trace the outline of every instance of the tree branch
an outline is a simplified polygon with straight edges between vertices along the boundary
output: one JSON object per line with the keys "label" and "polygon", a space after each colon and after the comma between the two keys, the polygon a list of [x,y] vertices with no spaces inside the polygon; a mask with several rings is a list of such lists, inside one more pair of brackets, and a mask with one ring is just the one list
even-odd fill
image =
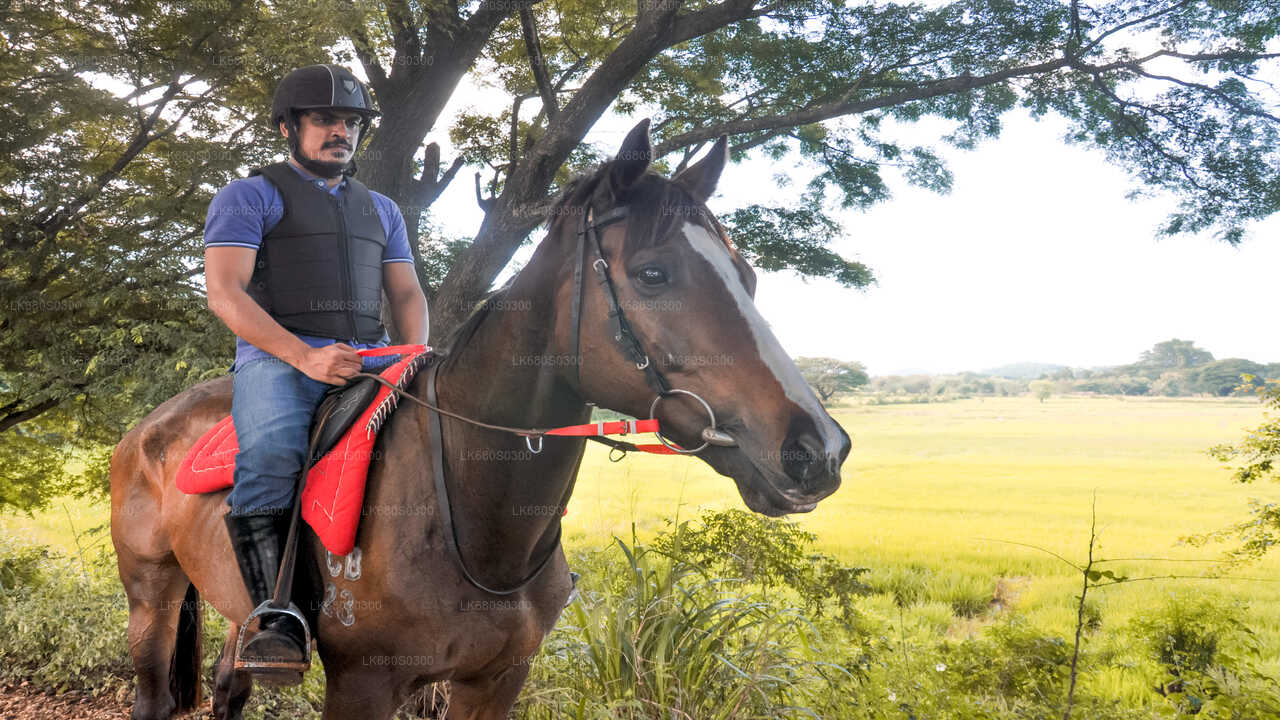
{"label": "tree branch", "polygon": [[1235,99],[1218,89],[1204,84],[1184,80],[1174,77],[1149,73],[1141,69],[1137,69],[1138,74],[1151,79],[1164,81],[1190,89],[1196,89],[1216,97],[1241,114],[1257,117],[1280,123],[1280,116],[1273,115],[1265,111],[1247,107],[1241,104]]}
{"label": "tree branch", "polygon": [[1161,9],[1111,28],[1100,35],[1078,52],[1080,56],[1086,55],[1099,45],[1107,37],[1131,27],[1153,20],[1163,15],[1191,4],[1197,0],[1181,0],[1173,5]]}
{"label": "tree branch", "polygon": [[474,176],[475,189],[475,193],[478,206],[487,214],[491,211],[496,199],[493,197],[485,198],[482,191],[481,184],[481,172],[476,172]]}
{"label": "tree branch", "polygon": [[1070,62],[1065,58],[1057,58],[1046,62],[1004,70],[981,76],[963,75],[951,77],[901,91],[863,100],[845,99],[772,116],[740,118],[686,132],[657,144],[654,148],[654,157],[657,158],[691,144],[713,139],[721,135],[734,135],[774,130],[819,122],[844,115],[860,113],[913,101],[923,100],[1000,83],[1014,78],[1041,74],[1067,67]]}
{"label": "tree branch", "polygon": [[554,121],[559,111],[556,97],[550,81],[542,51],[534,16],[531,9],[528,5],[520,6],[519,13],[523,37],[532,73],[543,103],[543,108],[548,120]]}
{"label": "tree branch", "polygon": [[128,147],[107,170],[100,173],[88,187],[79,193],[62,207],[44,218],[35,222],[35,227],[47,236],[55,234],[81,209],[97,195],[107,184],[113,180],[157,137],[150,134],[165,107],[188,83],[179,83],[179,76],[176,71],[168,87],[162,97],[163,101],[156,105],[148,117],[143,120]]}
{"label": "tree branch", "polygon": [[0,418],[0,434],[21,423],[34,418],[52,409],[57,406],[62,402],[62,398],[50,398],[38,404],[17,412],[9,413]]}
{"label": "tree branch", "polygon": [[[385,89],[387,81],[387,73],[380,63],[375,53],[374,46],[365,30],[365,26],[361,23],[352,23],[351,38],[357,58],[360,62],[374,90],[380,94]],[[347,6],[354,10],[354,3],[348,0]]]}

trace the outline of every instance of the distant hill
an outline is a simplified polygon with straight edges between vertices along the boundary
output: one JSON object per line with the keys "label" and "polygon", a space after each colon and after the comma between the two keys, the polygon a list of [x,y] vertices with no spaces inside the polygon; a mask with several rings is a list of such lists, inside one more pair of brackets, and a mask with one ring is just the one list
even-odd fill
{"label": "distant hill", "polygon": [[1037,379],[1046,374],[1051,374],[1068,367],[1063,365],[1044,363],[1024,362],[1010,364],[980,371],[981,374],[1012,379],[1028,380]]}

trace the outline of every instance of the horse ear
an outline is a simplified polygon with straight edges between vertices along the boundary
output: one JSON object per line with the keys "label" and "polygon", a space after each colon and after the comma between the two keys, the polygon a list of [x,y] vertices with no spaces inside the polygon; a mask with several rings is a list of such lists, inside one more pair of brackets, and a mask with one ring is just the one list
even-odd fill
{"label": "horse ear", "polygon": [[615,189],[625,189],[637,181],[647,169],[651,160],[652,150],[649,135],[650,119],[644,119],[629,132],[613,161],[611,175]]}
{"label": "horse ear", "polygon": [[710,152],[701,160],[678,174],[673,180],[683,185],[687,189],[700,201],[705,202],[714,192],[720,176],[728,160],[727,136],[722,135],[716,142]]}

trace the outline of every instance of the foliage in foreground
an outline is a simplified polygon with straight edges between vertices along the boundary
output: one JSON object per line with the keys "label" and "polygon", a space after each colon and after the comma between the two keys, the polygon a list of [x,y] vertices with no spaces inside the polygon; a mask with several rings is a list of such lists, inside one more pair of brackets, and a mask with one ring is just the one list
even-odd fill
{"label": "foliage in foreground", "polygon": [[[1280,410],[1280,380],[1269,380],[1255,389],[1270,412],[1264,415],[1264,422],[1250,431],[1244,439],[1235,444],[1224,444],[1209,448],[1210,455],[1232,467],[1234,480],[1241,483],[1250,483],[1260,480],[1280,482],[1280,471],[1277,467],[1277,461],[1280,457],[1280,416],[1270,414]],[[1211,541],[1238,540],[1240,545],[1228,551],[1227,558],[1238,563],[1256,560],[1280,543],[1280,503],[1252,499],[1250,503],[1250,518],[1211,534],[1189,538],[1193,544],[1203,544]],[[1256,379],[1246,375],[1245,384],[1252,384]]]}
{"label": "foliage in foreground", "polygon": [[[1073,651],[1068,627],[1046,629],[1030,622],[1008,596],[991,603],[990,580],[924,567],[855,568],[812,550],[813,536],[791,523],[728,510],[673,524],[649,543],[615,541],[611,546],[571,553],[582,591],[536,656],[512,660],[531,664],[530,678],[514,716],[521,719],[628,720],[798,718],[877,720],[1018,720],[1062,717]],[[1127,625],[1108,626],[1101,606],[1088,604],[1073,719],[1124,720],[1153,717],[1246,720],[1280,716],[1280,684],[1257,670],[1262,648],[1247,623],[1247,607],[1190,594],[1170,596],[1164,605],[1142,611]],[[0,549],[0,683],[25,680],[52,690],[87,689],[127,698],[132,681],[125,636],[126,608],[110,553],[72,559],[6,536]],[[247,716],[253,720],[272,717],[317,718],[324,684],[318,664],[301,688],[284,692],[256,691]],[[206,675],[225,635],[226,623],[208,611],[205,638]],[[1102,678],[1119,670],[1126,675],[1126,690],[1108,686]],[[971,633],[952,633],[957,625],[973,628]]]}

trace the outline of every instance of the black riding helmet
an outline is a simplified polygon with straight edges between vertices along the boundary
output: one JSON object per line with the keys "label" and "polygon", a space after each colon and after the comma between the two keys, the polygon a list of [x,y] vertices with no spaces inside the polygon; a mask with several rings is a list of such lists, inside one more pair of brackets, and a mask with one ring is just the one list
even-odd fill
{"label": "black riding helmet", "polygon": [[[362,118],[360,132],[353,154],[365,139],[372,119],[380,115],[368,90],[363,83],[345,68],[335,65],[313,65],[294,70],[282,79],[274,95],[271,115],[272,127],[277,129],[283,121],[289,129],[289,152],[307,169],[325,177],[335,177],[333,163],[324,163],[301,157],[298,146],[300,112],[306,110],[337,109],[357,112]],[[354,158],[341,172],[350,175],[355,174]]]}

